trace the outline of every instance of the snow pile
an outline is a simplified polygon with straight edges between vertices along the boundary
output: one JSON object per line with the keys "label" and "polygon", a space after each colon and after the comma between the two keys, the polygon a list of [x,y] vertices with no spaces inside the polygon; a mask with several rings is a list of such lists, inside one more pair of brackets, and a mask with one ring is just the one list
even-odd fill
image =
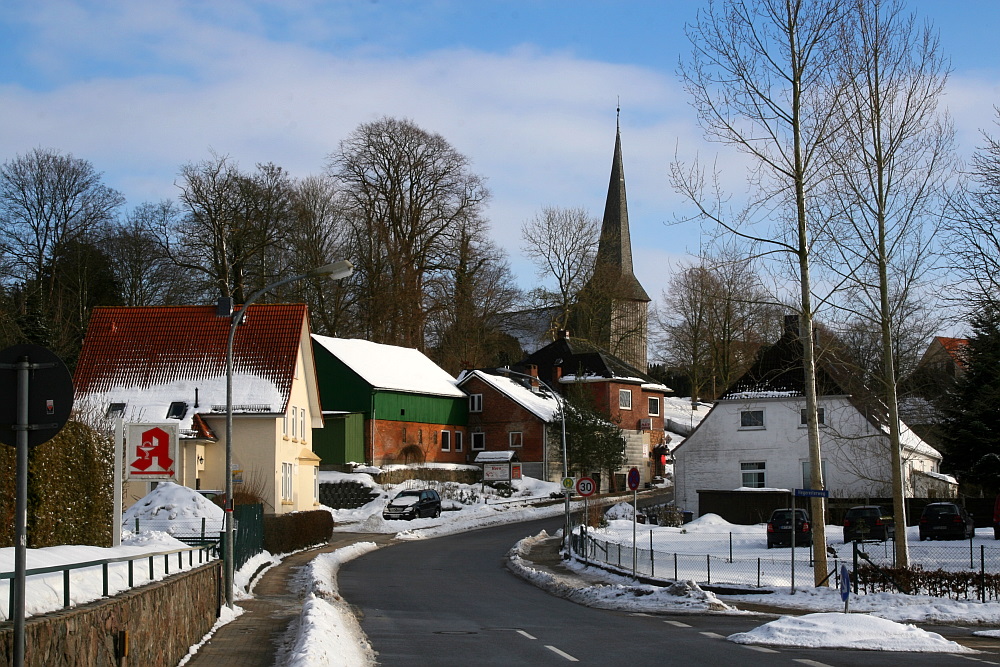
{"label": "snow pile", "polygon": [[632,521],[635,513],[634,507],[630,504],[625,502],[620,502],[609,508],[605,513],[605,517],[609,520],[623,520]]}
{"label": "snow pile", "polygon": [[138,533],[147,530],[156,530],[166,532],[172,535],[195,536],[202,532],[204,518],[204,529],[206,533],[218,533],[224,529],[224,511],[195,490],[170,482],[162,482],[152,491],[129,508],[123,515],[123,529],[134,530],[138,522]]}
{"label": "snow pile", "polygon": [[946,639],[936,633],[928,632],[909,624],[902,624],[865,614],[817,613],[797,617],[785,616],[747,632],[730,635],[728,639],[736,643],[821,648],[918,652],[974,653],[973,650]]}

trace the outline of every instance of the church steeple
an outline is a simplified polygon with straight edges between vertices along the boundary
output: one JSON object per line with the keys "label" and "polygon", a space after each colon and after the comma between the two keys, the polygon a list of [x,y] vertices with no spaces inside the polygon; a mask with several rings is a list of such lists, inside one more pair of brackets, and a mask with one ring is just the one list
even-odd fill
{"label": "church steeple", "polygon": [[616,356],[643,372],[647,371],[648,306],[650,299],[634,274],[621,144],[620,124],[616,124],[616,138],[606,205],[592,277],[581,292],[577,306],[576,321],[578,329],[584,337],[612,352]]}

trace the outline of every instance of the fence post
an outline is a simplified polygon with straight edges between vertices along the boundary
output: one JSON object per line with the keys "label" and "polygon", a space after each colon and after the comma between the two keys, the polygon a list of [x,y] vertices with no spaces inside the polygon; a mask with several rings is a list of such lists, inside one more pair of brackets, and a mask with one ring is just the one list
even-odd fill
{"label": "fence post", "polygon": [[969,542],[970,566],[970,570],[974,570],[975,567],[974,562],[974,548],[973,543],[974,535],[974,529],[972,535],[970,535]]}
{"label": "fence post", "polygon": [[712,557],[708,554],[706,554],[707,577],[707,583],[711,585],[711,563],[710,559]]}
{"label": "fence post", "polygon": [[650,576],[655,578],[655,553],[653,549],[653,530],[650,530]]}
{"label": "fence post", "polygon": [[732,534],[730,531],[729,536],[729,562],[733,564],[733,549]]}
{"label": "fence post", "polygon": [[984,545],[980,545],[980,587],[981,593],[980,598],[981,602],[986,603],[986,589],[985,566],[985,549]]}
{"label": "fence post", "polygon": [[107,562],[102,563],[102,591],[104,597],[108,597],[109,593],[109,566]]}
{"label": "fence post", "polygon": [[759,588],[761,584],[761,559],[759,556],[757,559],[757,587]]}
{"label": "fence post", "polygon": [[674,579],[678,581],[678,570],[677,553],[673,553],[674,561]]}
{"label": "fence post", "polygon": [[70,570],[67,569],[63,571],[63,580],[64,598],[63,603],[64,607],[69,607],[71,602],[70,601]]}

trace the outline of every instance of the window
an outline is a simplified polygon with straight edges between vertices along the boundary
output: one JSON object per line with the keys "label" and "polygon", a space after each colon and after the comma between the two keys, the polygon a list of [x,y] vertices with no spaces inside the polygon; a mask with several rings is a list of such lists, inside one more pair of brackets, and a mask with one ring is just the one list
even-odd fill
{"label": "window", "polygon": [[459,452],[463,451],[463,433],[460,431],[455,431],[454,435],[454,439],[455,451]]}
{"label": "window", "polygon": [[659,398],[654,397],[650,397],[648,400],[648,414],[651,416],[658,416],[660,413],[660,403]]}
{"label": "window", "polygon": [[522,437],[522,432],[509,432],[509,446],[512,448],[518,448],[522,447],[523,442]]}
{"label": "window", "polygon": [[282,465],[281,490],[282,501],[293,501],[293,464],[283,462]]}
{"label": "window", "polygon": [[442,431],[440,440],[441,446],[441,451],[451,451],[451,431]]}
{"label": "window", "polygon": [[301,437],[301,439],[304,443],[306,440],[306,427],[305,423],[306,411],[304,408],[299,411],[300,426],[299,430]]}
{"label": "window", "polygon": [[764,410],[743,410],[740,414],[740,429],[765,429],[764,414]]}
{"label": "window", "polygon": [[282,426],[282,434],[286,439],[289,434],[289,416],[287,410],[284,416]]}
{"label": "window", "polygon": [[[822,407],[818,407],[817,411],[818,425],[825,425],[825,409]],[[804,407],[800,411],[800,426],[807,426],[807,411]]]}
{"label": "window", "polygon": [[171,402],[166,417],[167,419],[183,419],[187,411],[187,402]]}
{"label": "window", "polygon": [[631,390],[623,389],[619,389],[619,408],[623,410],[632,410],[632,395]]}
{"label": "window", "polygon": [[469,411],[478,413],[482,412],[483,400],[482,402],[483,394],[469,394]]}
{"label": "window", "polygon": [[291,437],[296,440],[297,437],[298,407],[293,406],[291,413]]}
{"label": "window", "polygon": [[[803,489],[810,489],[814,488],[811,481],[810,466],[810,462],[807,460],[801,462],[802,470]],[[821,470],[824,480],[827,480],[826,462],[825,460],[821,460]]]}
{"label": "window", "polygon": [[748,488],[765,488],[765,462],[743,462],[740,464],[742,477],[741,486]]}
{"label": "window", "polygon": [[472,437],[471,450],[485,450],[485,433],[479,432],[472,433]]}
{"label": "window", "polygon": [[123,416],[126,407],[126,403],[110,403],[106,413],[106,417],[112,419],[116,419]]}

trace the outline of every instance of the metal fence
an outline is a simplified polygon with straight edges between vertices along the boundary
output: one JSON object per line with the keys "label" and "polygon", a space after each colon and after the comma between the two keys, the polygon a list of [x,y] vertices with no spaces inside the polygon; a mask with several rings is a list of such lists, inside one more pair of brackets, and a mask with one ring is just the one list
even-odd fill
{"label": "metal fence", "polygon": [[[742,553],[746,548],[734,543],[733,534],[700,535],[704,545],[713,544],[712,553],[680,553],[655,548],[653,534],[646,526],[636,527],[634,548],[632,530],[613,532],[588,530],[586,526],[577,526],[572,533],[572,551],[577,559],[612,569],[626,575],[656,580],[692,580],[702,585],[738,589],[769,589],[800,585],[813,585],[815,577],[812,547],[796,547],[794,554],[787,548],[775,551],[773,556],[755,556]],[[959,599],[1000,600],[1000,549],[968,541],[947,544],[910,543],[910,568],[896,568],[894,544],[890,541],[858,544],[859,553],[855,556],[853,543],[831,544],[828,556],[830,585],[839,585],[841,564],[848,566],[856,593],[903,592]]]}

